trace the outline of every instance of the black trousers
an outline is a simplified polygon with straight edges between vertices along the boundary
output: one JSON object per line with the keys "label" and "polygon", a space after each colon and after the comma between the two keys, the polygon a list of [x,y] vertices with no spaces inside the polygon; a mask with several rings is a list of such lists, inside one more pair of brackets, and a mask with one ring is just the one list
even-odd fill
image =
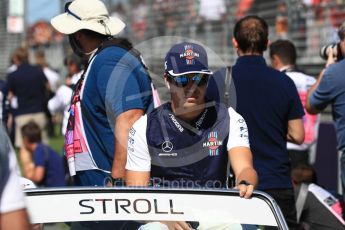
{"label": "black trousers", "polygon": [[305,150],[288,150],[288,153],[290,158],[291,168],[293,168],[300,164],[309,164],[309,149]]}
{"label": "black trousers", "polygon": [[290,230],[296,230],[301,228],[297,222],[297,214],[295,204],[295,198],[293,189],[292,188],[290,189],[275,189],[261,190],[267,193],[274,198],[281,210],[285,219]]}

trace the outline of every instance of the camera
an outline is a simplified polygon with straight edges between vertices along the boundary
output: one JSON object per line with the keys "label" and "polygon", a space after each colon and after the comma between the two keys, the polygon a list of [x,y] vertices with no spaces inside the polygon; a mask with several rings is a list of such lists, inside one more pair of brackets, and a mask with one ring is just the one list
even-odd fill
{"label": "camera", "polygon": [[331,49],[333,50],[333,54],[334,58],[338,61],[344,58],[341,51],[340,43],[333,43],[335,44],[330,44],[323,46],[320,50],[320,57],[325,60],[327,60],[329,54]]}

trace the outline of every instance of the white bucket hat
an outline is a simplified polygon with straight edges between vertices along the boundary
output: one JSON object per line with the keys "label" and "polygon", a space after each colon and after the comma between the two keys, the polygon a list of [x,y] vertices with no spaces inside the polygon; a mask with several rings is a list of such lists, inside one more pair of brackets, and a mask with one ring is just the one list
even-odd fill
{"label": "white bucket hat", "polygon": [[71,34],[78,31],[82,29],[87,29],[105,35],[115,35],[122,31],[125,27],[125,23],[119,19],[115,17],[110,17],[108,12],[105,6],[102,1],[98,0],[77,0],[65,4],[65,13],[59,15],[55,17],[51,20],[51,24],[55,29],[64,34]]}

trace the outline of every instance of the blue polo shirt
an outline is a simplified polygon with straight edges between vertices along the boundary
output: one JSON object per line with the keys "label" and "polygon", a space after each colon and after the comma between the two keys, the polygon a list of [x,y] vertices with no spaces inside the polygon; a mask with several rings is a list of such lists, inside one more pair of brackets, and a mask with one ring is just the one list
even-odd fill
{"label": "blue polo shirt", "polygon": [[64,169],[63,160],[61,156],[52,149],[49,147],[43,144],[38,144],[36,148],[33,153],[33,160],[36,167],[39,166],[44,167],[45,171],[45,175],[43,180],[41,184],[47,187],[60,187],[65,186],[65,180],[64,175],[65,177]]}
{"label": "blue polo shirt", "polygon": [[[153,108],[153,104],[151,92],[151,82],[139,60],[123,48],[113,46],[104,49],[95,57],[90,67],[86,79],[85,86],[82,97],[82,105],[85,110],[83,112],[83,122],[88,143],[96,164],[101,169],[111,171],[112,164],[114,156],[114,130],[116,117],[122,113],[132,109],[141,109],[145,112],[150,112]],[[104,185],[105,173],[99,177],[95,178],[94,184]]]}
{"label": "blue polo shirt", "polygon": [[345,79],[344,75],[345,65],[345,59],[333,64],[328,67],[324,73],[323,77],[315,91],[310,95],[309,101],[311,106],[319,110],[325,109],[328,104],[332,104],[332,113],[335,124],[337,138],[338,144],[337,149],[345,151]]}
{"label": "blue polo shirt", "polygon": [[[281,189],[292,188],[290,173],[290,166],[289,159],[286,147],[288,121],[291,120],[301,118],[304,114],[303,108],[299,98],[295,84],[287,75],[267,66],[263,56],[242,56],[237,59],[236,63],[233,67],[231,88],[230,95],[230,103],[233,107],[247,122],[248,130],[250,134],[249,139],[253,156],[254,167],[259,175],[259,182],[258,189]],[[210,81],[208,87],[206,95],[207,100],[223,101],[224,90],[225,70],[221,70],[216,73]]]}

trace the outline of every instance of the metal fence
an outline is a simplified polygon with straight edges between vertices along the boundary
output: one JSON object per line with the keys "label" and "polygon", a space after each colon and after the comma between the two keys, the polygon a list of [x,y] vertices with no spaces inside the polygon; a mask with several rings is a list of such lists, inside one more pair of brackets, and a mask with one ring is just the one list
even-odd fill
{"label": "metal fence", "polygon": [[[235,21],[244,15],[256,14],[264,18],[269,23],[270,39],[286,38],[292,40],[298,48],[298,63],[305,72],[316,75],[324,62],[319,56],[320,47],[327,44],[336,42],[336,28],[345,18],[345,5],[344,0],[322,0],[318,1],[302,0],[181,0],[104,0],[111,14],[120,17],[126,22],[127,26],[122,35],[130,38],[142,53],[153,74],[160,76],[163,69],[163,59],[166,52],[173,43],[185,40],[192,40],[202,43],[207,47],[210,54],[210,64],[213,69],[233,63],[236,57],[231,44],[232,31]],[[6,68],[9,63],[9,56],[15,47],[21,44],[24,38],[24,34],[6,34],[6,17],[8,0],[2,0],[0,4],[0,42],[1,46],[0,61],[0,77],[4,76]],[[68,45],[65,39],[65,43],[53,44],[45,48],[48,61],[55,69],[63,70],[63,55]]]}
{"label": "metal fence", "polygon": [[0,1],[0,79],[4,78],[6,74],[6,70],[9,65],[9,58],[11,53],[14,49],[20,45],[24,38],[24,34],[8,34],[7,31],[6,24],[8,8],[8,0],[4,0]]}
{"label": "metal fence", "polygon": [[[112,5],[110,9],[112,13],[121,17],[126,21],[128,27],[124,34],[129,37],[137,44],[150,41],[155,44],[144,47],[143,54],[157,57],[161,57],[176,39],[167,37],[156,39],[160,36],[176,36],[183,37],[179,40],[195,40],[202,43],[214,51],[221,61],[211,56],[210,61],[212,66],[217,67],[224,63],[228,65],[232,63],[236,57],[231,45],[232,32],[235,21],[245,15],[256,14],[264,18],[269,23],[270,40],[283,38],[292,40],[297,45],[299,58],[298,63],[303,66],[318,66],[324,62],[319,56],[320,47],[326,44],[337,42],[336,29],[345,18],[345,6],[344,1],[320,1],[316,4],[312,4],[311,1],[291,0],[218,0],[212,1],[202,0],[198,1],[190,0],[137,0],[128,2],[127,5]],[[153,63],[152,68],[157,69],[159,64]],[[313,69],[306,70],[313,73],[318,71]]]}
{"label": "metal fence", "polygon": [[[320,58],[319,53],[321,47],[327,44],[337,42],[336,28],[345,20],[345,1],[327,0],[312,4],[312,1],[292,0],[211,0],[136,0],[121,4],[109,4],[109,9],[112,14],[120,17],[127,23],[127,27],[123,34],[131,39],[142,53],[154,76],[154,79],[159,86],[163,86],[162,77],[165,52],[175,43],[186,40],[193,40],[206,46],[209,54],[209,62],[212,69],[222,67],[233,64],[237,56],[234,51],[231,41],[233,28],[236,20],[246,15],[253,14],[263,17],[269,25],[269,36],[271,41],[281,38],[292,40],[298,49],[298,65],[304,72],[317,76],[325,61]],[[264,56],[267,58],[267,51]]]}

